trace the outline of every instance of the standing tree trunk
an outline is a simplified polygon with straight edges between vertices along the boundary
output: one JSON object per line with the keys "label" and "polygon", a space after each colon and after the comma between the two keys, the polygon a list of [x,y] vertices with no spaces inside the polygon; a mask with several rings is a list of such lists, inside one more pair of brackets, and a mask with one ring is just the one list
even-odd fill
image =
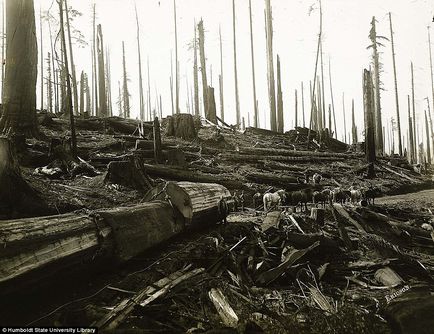
{"label": "standing tree trunk", "polygon": [[170,57],[171,67],[170,84],[171,102],[172,111],[172,115],[174,115],[174,107],[173,90],[173,64],[172,53],[172,49],[171,52]]}
{"label": "standing tree trunk", "polygon": [[[70,78],[69,74],[68,59],[67,52],[63,52],[63,57],[64,67],[66,76],[67,96],[67,106],[69,110],[70,121],[71,135],[71,153],[74,158],[78,157],[77,156],[77,145],[75,129],[73,109],[72,102],[72,94]],[[66,42],[64,30],[63,7],[63,0],[58,0],[60,19],[60,26],[61,42],[65,51],[66,49]]]}
{"label": "standing tree trunk", "polygon": [[266,10],[265,9],[266,34],[267,56],[268,89],[269,93],[270,115],[270,125],[272,131],[278,131],[278,127],[276,113],[276,97],[275,88],[274,71],[274,67],[273,58],[274,60],[273,51],[273,39],[272,16],[272,12],[270,0],[265,0]]}
{"label": "standing tree trunk", "polygon": [[34,6],[33,0],[6,0],[6,29],[7,33],[6,52],[5,80],[3,96],[3,111],[0,121],[0,133],[7,136],[20,135],[31,137],[37,135],[36,106],[36,89],[38,57],[36,34]]}
{"label": "standing tree trunk", "polygon": [[283,107],[283,101],[281,85],[281,75],[280,62],[280,58],[278,54],[277,57],[277,116],[278,132],[283,133],[284,131],[284,126]]}
{"label": "standing tree trunk", "polygon": [[85,118],[89,117],[89,116],[91,113],[91,91],[89,85],[88,75],[86,73],[85,75],[85,83],[86,101],[85,114]]}
{"label": "standing tree trunk", "polygon": [[129,96],[128,83],[126,67],[125,52],[124,42],[122,42],[123,62],[123,99],[122,97],[123,105],[123,116],[126,118],[130,118],[130,113]]}
{"label": "standing tree trunk", "polygon": [[395,95],[396,109],[397,125],[398,133],[398,137],[399,155],[402,156],[403,154],[402,144],[401,137],[401,125],[400,120],[399,103],[398,88],[397,79],[396,68],[395,53],[394,42],[393,33],[392,22],[391,13],[389,12],[390,33],[391,37],[392,54],[393,66],[394,79]]}
{"label": "standing tree trunk", "polygon": [[412,105],[412,109],[413,129],[413,142],[414,148],[413,146],[414,158],[414,163],[417,163],[418,159],[418,149],[417,130],[416,123],[415,102],[415,98],[414,81],[414,77],[413,62],[411,62],[411,75]]}
{"label": "standing tree trunk", "polygon": [[302,112],[303,126],[305,129],[305,111],[304,94],[304,89],[303,82],[301,82],[301,89],[302,105]]}
{"label": "standing tree trunk", "polygon": [[136,4],[135,7],[136,20],[137,32],[137,44],[138,52],[139,72],[139,98],[140,104],[139,108],[140,112],[140,120],[144,120],[145,116],[144,97],[143,89],[142,68],[141,56],[140,37],[140,32],[138,14]]}
{"label": "standing tree trunk", "polygon": [[372,42],[374,71],[374,82],[375,104],[375,114],[376,134],[377,150],[381,155],[384,150],[383,144],[382,117],[381,105],[380,92],[380,72],[379,55],[377,45],[376,20],[373,16],[371,23],[372,28],[371,29],[369,36]]}
{"label": "standing tree trunk", "polygon": [[298,100],[297,89],[295,89],[295,121],[294,123],[296,128],[298,125]]}
{"label": "standing tree trunk", "polygon": [[149,57],[147,57],[147,72],[148,90],[147,94],[148,102],[148,116],[150,121],[154,120],[153,119],[152,114],[151,100],[150,85],[150,76],[149,61]]}
{"label": "standing tree trunk", "polygon": [[208,86],[207,82],[206,63],[204,42],[204,30],[203,21],[202,18],[198,24],[199,40],[199,46],[200,60],[202,79],[203,98],[203,102],[205,118],[209,120],[209,116],[208,95]]}
{"label": "standing tree trunk", "polygon": [[365,130],[366,159],[369,164],[368,171],[368,177],[371,178],[375,177],[375,172],[374,165],[376,158],[375,131],[373,106],[374,104],[372,96],[372,81],[371,72],[365,69],[363,77],[363,88],[364,108]]}
{"label": "standing tree trunk", "polygon": [[92,40],[93,50],[93,82],[94,110],[94,114],[95,116],[99,116],[99,112],[98,107],[99,109],[98,96],[98,90],[97,59],[97,55],[96,34],[96,5],[97,4],[93,3],[93,36]]}
{"label": "standing tree trunk", "polygon": [[326,125],[325,108],[326,105],[325,100],[325,91],[324,78],[323,59],[323,42],[322,37],[321,35],[320,51],[320,55],[321,75],[321,99],[322,103],[323,119],[323,126],[325,129]]}
{"label": "standing tree trunk", "polygon": [[[194,77],[194,113],[197,117],[199,114],[199,83],[198,72],[197,45],[197,33],[196,24],[195,22],[194,31],[194,67],[193,69],[194,73],[193,79]],[[220,90],[221,98],[221,102],[222,100],[222,91],[223,83],[221,83]],[[222,53],[221,46],[221,33],[220,36],[220,54]],[[223,80],[223,73],[222,75],[222,82]]]}
{"label": "standing tree trunk", "polygon": [[355,120],[354,105],[354,99],[352,99],[352,142],[353,144],[357,144],[358,140],[357,135],[357,128]]}
{"label": "standing tree trunk", "polygon": [[414,136],[413,129],[414,131],[413,125],[413,121],[411,115],[410,98],[409,94],[407,97],[408,103],[408,121],[409,127],[408,131],[409,149],[410,150],[409,159],[410,163],[415,163],[415,155],[416,157],[415,149]]}
{"label": "standing tree trunk", "polygon": [[120,81],[118,81],[118,98],[117,102],[118,108],[118,113],[119,117],[123,117],[126,118],[123,111],[122,106],[122,93]]}
{"label": "standing tree trunk", "polygon": [[251,52],[252,78],[253,98],[254,114],[253,125],[254,127],[258,127],[258,121],[259,117],[257,107],[256,100],[257,102],[256,91],[256,84],[255,71],[254,50],[253,28],[252,9],[251,0],[249,0],[249,4],[250,32],[250,40]]}
{"label": "standing tree trunk", "polygon": [[85,75],[83,71],[81,72],[80,81],[80,109],[79,113],[80,117],[83,117],[84,115],[84,106],[85,100],[84,96],[85,92]]}
{"label": "standing tree trunk", "polygon": [[47,87],[47,111],[51,113],[53,113],[53,95],[52,80],[51,59],[51,55],[49,51],[48,54],[46,61],[47,61],[47,81],[46,79]]}
{"label": "standing tree trunk", "polygon": [[432,110],[434,111],[434,78],[433,73],[432,54],[431,46],[430,31],[430,27],[428,27],[428,36],[429,50],[430,68],[431,87],[432,95],[432,100],[433,106]]}
{"label": "standing tree trunk", "polygon": [[42,18],[42,12],[40,7],[39,24],[40,22],[40,67],[41,83],[40,81],[41,97],[40,110],[42,111],[44,108],[44,70],[43,47],[43,37]]}
{"label": "standing tree trunk", "polygon": [[5,29],[6,25],[5,14],[5,0],[3,0],[2,3],[2,28],[1,32],[2,46],[2,52],[1,56],[2,61],[1,66],[2,70],[1,79],[2,77],[1,92],[1,102],[3,105],[4,101],[4,97],[3,99],[4,93],[5,71],[5,67],[3,63],[5,59],[5,44],[6,34]]}
{"label": "standing tree trunk", "polygon": [[105,78],[104,55],[104,47],[102,29],[101,24],[98,24],[97,29],[97,42],[98,64],[99,90],[99,115],[102,117],[108,117],[107,108],[106,91],[105,82]]}
{"label": "standing tree trunk", "polygon": [[68,38],[70,63],[71,68],[72,84],[74,103],[74,114],[78,114],[78,95],[77,82],[76,73],[73,55],[73,51],[72,44],[70,28],[69,11],[67,0],[63,0],[65,1],[65,6],[66,22]]}
{"label": "standing tree trunk", "polygon": [[430,131],[428,123],[428,119],[426,111],[425,112],[425,121],[426,139],[427,144],[426,148],[427,158],[427,162],[430,166],[431,162],[431,145],[430,140],[431,142],[430,135]]}
{"label": "standing tree trunk", "polygon": [[344,134],[343,139],[344,137],[344,142],[347,143],[347,139],[346,124],[346,120],[345,103],[345,96],[343,92],[342,97],[343,114],[344,130]]}
{"label": "standing tree trunk", "polygon": [[107,47],[106,52],[105,66],[106,68],[106,84],[107,104],[107,110],[108,116],[113,116],[112,102],[111,83],[111,73],[110,56],[110,52],[108,48]]}
{"label": "standing tree trunk", "polygon": [[233,17],[232,15],[233,23],[233,40],[234,62],[234,70],[235,92],[235,96],[236,118],[236,124],[239,129],[241,123],[240,106],[239,98],[238,83],[237,62],[236,38],[236,21],[235,4],[235,0],[232,1]]}
{"label": "standing tree trunk", "polygon": [[176,0],[173,1],[174,11],[174,16],[175,36],[175,78],[175,91],[176,97],[175,101],[176,101],[175,105],[175,109],[176,113],[180,113],[179,106],[179,71],[178,50],[178,44],[177,27],[177,23],[176,4]]}
{"label": "standing tree trunk", "polygon": [[335,137],[337,140],[337,129],[335,111],[334,101],[332,85],[331,71],[330,58],[329,59],[329,74],[330,88],[331,102],[333,114],[334,130]]}

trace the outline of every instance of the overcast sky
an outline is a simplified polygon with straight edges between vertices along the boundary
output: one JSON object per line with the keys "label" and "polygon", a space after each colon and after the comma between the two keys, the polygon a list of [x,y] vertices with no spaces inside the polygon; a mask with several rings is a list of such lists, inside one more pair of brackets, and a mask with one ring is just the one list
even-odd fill
{"label": "overcast sky", "polygon": [[[407,94],[411,94],[410,60],[415,64],[415,96],[417,112],[419,119],[427,107],[424,97],[431,96],[427,27],[433,27],[434,0],[323,0],[324,62],[326,105],[330,103],[328,64],[330,58],[339,138],[343,135],[342,96],[344,92],[348,133],[350,131],[351,99],[355,99],[356,118],[360,136],[363,126],[362,81],[362,70],[370,66],[370,51],[365,48],[370,44],[368,37],[372,15],[378,20],[377,34],[390,38],[388,11],[392,13],[394,32],[402,123],[406,134],[407,124]],[[232,0],[177,0],[180,77],[180,111],[186,111],[187,88],[186,81],[190,88],[193,82],[193,54],[189,46],[193,38],[195,20],[203,18],[205,29],[205,46],[209,80],[212,65],[212,84],[216,89],[217,111],[219,107],[218,75],[220,71],[219,46],[219,24],[222,32],[224,61],[223,65],[226,120],[235,123],[235,104],[233,62]],[[318,2],[313,0],[271,0],[273,10],[274,56],[279,54],[281,59],[285,126],[286,131],[294,126],[294,89],[299,91],[302,80],[305,87],[305,111],[308,120],[310,108],[308,94],[309,80],[313,80],[319,20]],[[173,0],[136,0],[140,20],[143,73],[146,87],[146,61],[149,56],[152,105],[155,104],[156,90],[163,96],[163,114],[171,114],[170,87],[170,52],[174,48]],[[95,0],[97,12],[97,22],[102,24],[105,45],[110,48],[111,59],[113,102],[117,100],[118,90],[117,81],[121,79],[122,72],[121,43],[125,41],[127,57],[127,69],[130,80],[132,115],[138,117],[138,64],[134,7],[134,0]],[[252,84],[249,30],[248,0],[236,0],[237,55],[241,114],[247,119],[247,114],[253,112]],[[261,0],[252,0],[253,12],[256,74],[261,126],[269,127],[268,110],[264,21],[265,2]],[[390,43],[385,40],[385,47],[381,49],[381,60],[384,65],[382,101],[383,111],[383,123],[387,127],[395,113],[392,60]],[[73,23],[90,41],[92,24],[91,0],[69,0],[69,6],[82,12],[83,16]],[[90,46],[74,50],[77,72],[84,70],[90,75]],[[57,13],[57,4],[51,0],[35,0],[35,11],[46,10],[51,6],[52,13]],[[48,33],[48,27],[44,24],[44,32]],[[49,49],[44,49],[45,58]]]}

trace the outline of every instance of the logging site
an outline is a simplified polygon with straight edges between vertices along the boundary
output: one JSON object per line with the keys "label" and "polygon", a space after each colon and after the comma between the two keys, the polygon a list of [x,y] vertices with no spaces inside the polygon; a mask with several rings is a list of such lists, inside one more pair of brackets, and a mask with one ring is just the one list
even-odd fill
{"label": "logging site", "polygon": [[0,103],[0,333],[358,333],[434,334],[434,82],[431,35],[434,24],[434,2],[423,0],[374,0],[354,1],[328,0],[0,0],[1,85]]}

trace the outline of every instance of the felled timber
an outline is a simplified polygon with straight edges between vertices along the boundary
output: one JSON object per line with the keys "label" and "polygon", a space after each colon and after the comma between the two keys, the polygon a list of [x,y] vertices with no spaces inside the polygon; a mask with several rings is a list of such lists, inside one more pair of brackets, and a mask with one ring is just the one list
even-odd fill
{"label": "felled timber", "polygon": [[4,283],[20,276],[33,274],[42,275],[41,270],[51,264],[50,271],[54,273],[56,268],[74,268],[79,263],[84,263],[92,261],[95,265],[103,258],[111,257],[117,262],[123,262],[181,232],[184,228],[184,221],[173,210],[169,202],[155,201],[131,207],[124,207],[107,210],[99,210],[88,214],[84,213],[72,213],[61,215],[4,221],[0,222],[1,247],[0,258],[0,283]]}
{"label": "felled timber", "polygon": [[333,157],[333,158],[337,157],[339,158],[360,157],[360,155],[343,153],[318,152],[310,151],[303,151],[291,150],[276,148],[269,148],[247,147],[240,147],[240,154],[249,154],[253,155],[258,154],[276,156],[274,155],[291,156],[297,157],[297,156],[320,157]]}
{"label": "felled timber", "polygon": [[356,227],[358,231],[366,235],[366,231],[361,224],[351,217],[349,214],[342,205],[338,203],[334,203],[333,206],[334,211],[338,214],[338,218],[348,223],[350,223],[355,227]]}
{"label": "felled timber", "polygon": [[168,199],[178,210],[184,218],[187,225],[195,225],[200,224],[213,223],[219,220],[218,203],[220,198],[229,199],[231,196],[230,192],[223,186],[219,184],[207,183],[177,182],[169,182],[161,184],[152,190],[145,196],[145,200],[162,199]]}
{"label": "felled timber", "polygon": [[278,185],[284,187],[287,185],[293,186],[293,188],[298,185],[297,183],[297,179],[296,177],[267,173],[255,173],[251,172],[253,173],[248,173],[246,176],[247,179],[254,182],[263,184]]}
{"label": "felled timber", "polygon": [[253,127],[246,127],[245,132],[247,134],[261,135],[270,136],[285,136],[284,134],[277,132],[265,129]]}
{"label": "felled timber", "polygon": [[343,161],[346,159],[343,157],[336,157],[320,156],[316,157],[310,156],[296,156],[262,155],[230,154],[226,153],[216,157],[221,160],[225,160],[239,162],[254,162],[272,160],[270,161],[293,162],[306,162],[304,163],[313,162],[311,163],[320,162]]}
{"label": "felled timber", "polygon": [[210,299],[214,305],[224,325],[229,327],[236,328],[238,323],[239,319],[237,315],[233,309],[220,289],[212,288],[208,294]]}
{"label": "felled timber", "polygon": [[239,189],[243,188],[243,183],[229,176],[219,176],[189,171],[184,168],[169,167],[165,165],[157,165],[143,164],[143,166],[148,175],[157,176],[168,180],[181,181],[186,181],[204,183],[216,183],[221,184],[228,188],[233,189]]}

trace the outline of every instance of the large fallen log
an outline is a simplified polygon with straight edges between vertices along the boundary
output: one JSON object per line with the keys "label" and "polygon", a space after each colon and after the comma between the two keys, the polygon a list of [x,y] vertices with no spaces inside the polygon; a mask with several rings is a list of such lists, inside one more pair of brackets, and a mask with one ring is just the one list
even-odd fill
{"label": "large fallen log", "polygon": [[278,186],[290,190],[296,190],[305,188],[307,186],[304,184],[299,184],[296,177],[282,175],[282,174],[276,175],[278,174],[264,173],[256,173],[252,172],[245,175],[246,178],[251,181],[256,183],[263,184]]}
{"label": "large fallen log", "polygon": [[1,247],[0,258],[0,284],[26,274],[34,276],[42,275],[41,271],[47,266],[51,265],[50,273],[59,268],[74,268],[78,263],[97,262],[103,258],[112,257],[118,262],[123,262],[181,232],[184,228],[184,220],[173,211],[172,207],[168,202],[155,201],[131,207],[124,207],[107,210],[99,210],[89,214],[81,213],[72,213],[61,215],[4,221],[0,222]]}
{"label": "large fallen log", "polygon": [[330,157],[337,158],[335,157],[344,158],[350,158],[355,157],[353,158],[361,157],[361,155],[354,154],[340,153],[321,152],[309,151],[303,151],[291,150],[276,148],[269,148],[247,147],[240,147],[239,151],[242,154],[258,155],[257,154],[276,156],[278,155],[287,156],[300,157],[304,156],[311,157]]}
{"label": "large fallen log", "polygon": [[157,165],[143,164],[143,166],[148,175],[157,176],[168,180],[181,181],[186,181],[204,183],[216,183],[221,184],[228,188],[233,189],[239,189],[243,188],[243,183],[237,180],[232,176],[219,176],[201,173],[196,171],[195,172],[189,171],[184,168],[169,167],[165,165]]}
{"label": "large fallen log", "polygon": [[230,192],[223,186],[219,184],[207,183],[177,182],[162,183],[146,194],[144,200],[162,199],[168,199],[174,207],[176,207],[184,218],[187,225],[205,224],[211,222],[215,222],[220,219],[218,209],[218,203],[220,198],[229,199],[231,196]]}
{"label": "large fallen log", "polygon": [[338,157],[320,156],[316,157],[310,156],[291,156],[269,155],[263,155],[259,154],[257,155],[237,154],[225,153],[227,154],[222,154],[217,157],[217,159],[222,160],[241,162],[249,162],[268,161],[295,162],[305,163],[312,162],[314,163],[317,162],[345,161],[345,157]]}

